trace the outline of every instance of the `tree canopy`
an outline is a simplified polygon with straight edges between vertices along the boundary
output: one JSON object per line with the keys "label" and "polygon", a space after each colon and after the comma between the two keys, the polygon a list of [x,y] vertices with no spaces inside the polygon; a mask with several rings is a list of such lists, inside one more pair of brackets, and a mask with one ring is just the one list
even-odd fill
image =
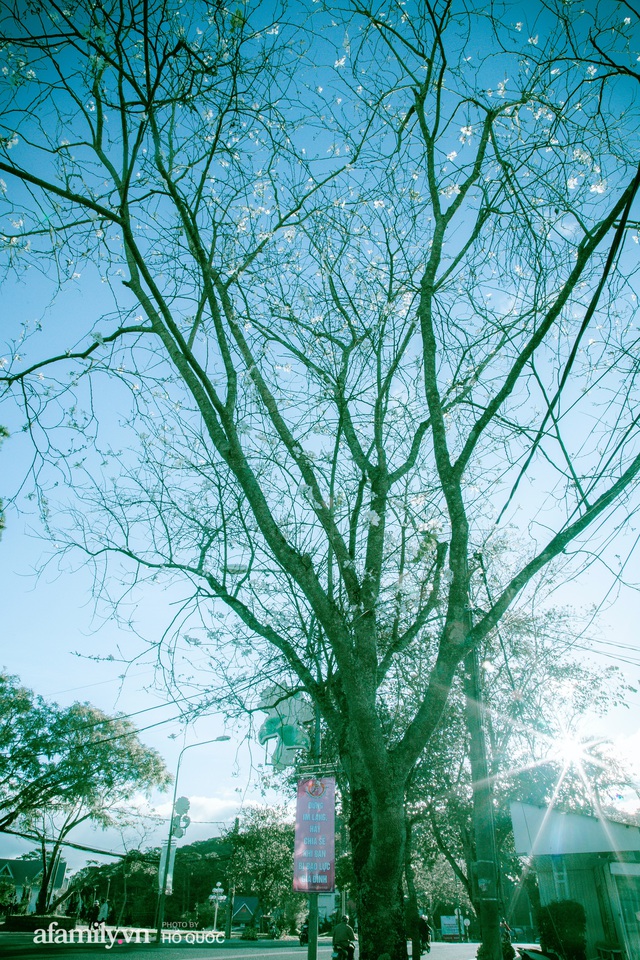
{"label": "tree canopy", "polygon": [[28,821],[56,811],[74,809],[80,805],[87,816],[96,822],[105,823],[113,806],[129,799],[137,792],[168,785],[169,777],[160,755],[140,742],[135,727],[125,717],[109,716],[87,703],[75,703],[66,709],[50,703],[19,684],[18,679],[2,672],[0,681],[0,829],[7,828],[19,820]]}
{"label": "tree canopy", "polygon": [[[189,586],[177,635],[158,656],[187,658],[221,679],[225,700],[244,707],[257,693],[255,679],[284,674],[314,699],[336,740],[350,784],[363,959],[406,952],[398,890],[404,839],[403,793],[412,768],[438,724],[458,666],[557,557],[574,573],[584,544],[599,554],[635,508],[638,450],[636,262],[624,254],[640,173],[636,140],[639,78],[631,48],[638,23],[625,3],[593,3],[576,17],[567,2],[470,6],[458,0],[417,3],[262,3],[229,9],[220,4],[46,2],[4,4],[0,24],[5,63],[0,80],[0,165],[6,271],[49,285],[56,301],[8,344],[1,381],[17,399],[36,449],[33,469],[45,522],[51,526],[51,498],[64,486],[69,519],[56,532],[95,560],[98,584],[127,568],[136,584],[178,579]],[[423,666],[421,700],[402,726],[385,727],[379,704],[418,658]],[[519,526],[526,548],[501,559],[491,604],[474,603],[493,536]],[[67,312],[75,288],[86,297],[81,315]],[[495,916],[489,957],[500,950]]]}
{"label": "tree canopy", "polygon": [[[616,668],[603,669],[576,659],[571,647],[581,627],[573,610],[551,609],[530,619],[517,614],[504,618],[499,635],[490,636],[479,651],[483,667],[483,698],[488,748],[488,763],[495,816],[497,849],[503,881],[506,875],[518,877],[522,871],[514,850],[509,803],[515,801],[585,813],[598,817],[610,815],[621,792],[630,782],[629,772],[621,769],[605,739],[586,736],[584,730],[596,715],[604,715],[632,690],[621,678]],[[472,791],[465,698],[461,683],[456,682],[442,717],[440,728],[414,769],[407,792],[408,818],[413,866],[432,864],[443,854],[473,903],[478,901],[471,868],[476,859],[472,812]]]}

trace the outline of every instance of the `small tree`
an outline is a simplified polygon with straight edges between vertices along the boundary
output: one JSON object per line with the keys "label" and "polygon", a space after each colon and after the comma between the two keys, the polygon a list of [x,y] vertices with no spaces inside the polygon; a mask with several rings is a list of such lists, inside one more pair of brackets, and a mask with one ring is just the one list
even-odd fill
{"label": "small tree", "polygon": [[293,853],[294,831],[293,825],[285,810],[257,807],[247,809],[240,820],[238,831],[229,832],[228,837],[233,843],[233,853],[230,869],[236,891],[257,896],[262,914],[273,915],[275,911],[280,915],[295,913],[295,905],[300,906],[304,900],[303,896],[292,892],[293,874]]}

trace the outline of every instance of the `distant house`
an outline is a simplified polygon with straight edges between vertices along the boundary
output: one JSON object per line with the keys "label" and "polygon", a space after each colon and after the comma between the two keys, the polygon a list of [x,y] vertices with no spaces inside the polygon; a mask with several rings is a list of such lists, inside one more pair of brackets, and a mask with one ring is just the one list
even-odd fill
{"label": "distant house", "polygon": [[517,854],[531,858],[537,878],[542,906],[554,900],[576,900],[585,908],[587,922],[587,956],[604,960],[638,960],[640,956],[640,828],[621,824],[614,821],[575,814],[567,814],[522,803],[515,803],[510,806]]}
{"label": "distant house", "polygon": [[[40,860],[0,859],[0,879],[13,883],[16,891],[16,902],[22,905],[24,900],[28,898],[26,913],[35,913],[36,903],[40,888],[43,867]],[[66,871],[66,862],[60,859],[52,886],[52,892],[54,896],[63,889]]]}

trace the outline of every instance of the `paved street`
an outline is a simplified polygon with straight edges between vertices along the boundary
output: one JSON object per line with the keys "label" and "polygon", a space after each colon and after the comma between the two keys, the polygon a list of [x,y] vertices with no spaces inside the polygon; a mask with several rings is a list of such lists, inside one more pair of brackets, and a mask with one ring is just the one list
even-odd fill
{"label": "paved street", "polygon": [[[29,956],[48,957],[72,957],[76,960],[94,960],[106,950],[106,957],[136,953],[144,960],[201,960],[215,956],[215,960],[260,960],[263,956],[267,960],[306,960],[308,950],[292,942],[264,941],[254,944],[235,941],[232,946],[223,945],[173,944],[167,943],[161,946],[153,944],[128,944],[115,942],[111,948],[103,945],[55,944],[34,944],[32,937],[26,934],[4,934],[0,935],[0,956],[5,960]],[[433,943],[430,954],[423,955],[423,960],[475,960],[477,944],[457,944]],[[319,960],[331,960],[331,946],[327,943],[321,943],[318,952]]]}

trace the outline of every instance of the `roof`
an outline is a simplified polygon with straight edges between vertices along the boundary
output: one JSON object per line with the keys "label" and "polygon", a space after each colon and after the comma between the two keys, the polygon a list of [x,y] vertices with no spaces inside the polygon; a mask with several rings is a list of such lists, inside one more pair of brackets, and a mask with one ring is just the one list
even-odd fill
{"label": "roof", "polygon": [[258,897],[254,896],[240,895],[235,895],[233,901],[233,915],[234,919],[238,919],[243,916],[254,916],[258,908]]}
{"label": "roof", "polygon": [[640,827],[621,824],[607,819],[572,813],[562,813],[550,808],[515,802],[510,805],[516,851],[520,855],[542,856],[587,853],[617,853],[640,852]]}
{"label": "roof", "polygon": [[[0,878],[9,878],[17,885],[24,886],[38,883],[42,872],[42,862],[38,859],[31,860],[9,859],[0,858]],[[65,860],[60,860],[56,872],[55,880],[53,886],[55,890],[63,885],[66,870],[66,864]]]}

